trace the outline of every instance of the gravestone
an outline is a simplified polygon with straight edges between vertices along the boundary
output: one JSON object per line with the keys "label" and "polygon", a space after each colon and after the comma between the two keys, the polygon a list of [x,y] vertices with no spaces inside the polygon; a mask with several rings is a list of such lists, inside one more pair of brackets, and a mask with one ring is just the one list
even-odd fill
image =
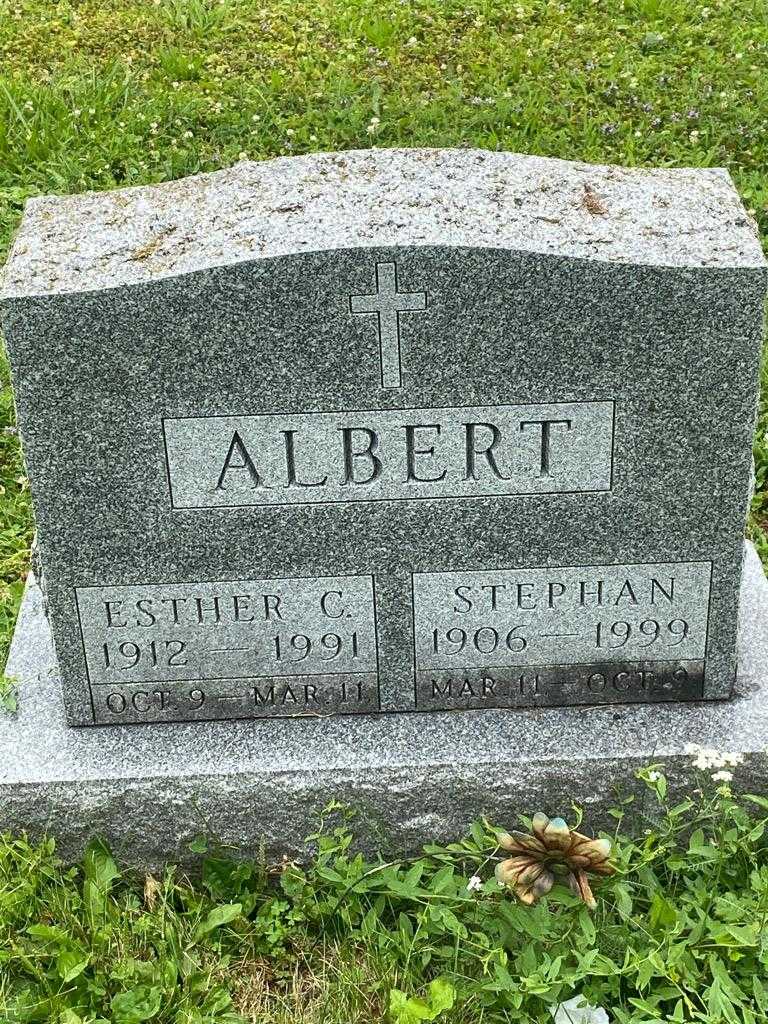
{"label": "gravestone", "polygon": [[[1,304],[38,527],[40,593],[31,583],[13,649],[22,674],[20,715],[3,738],[15,750],[6,788],[19,820],[26,814],[18,783],[46,793],[69,773],[88,781],[82,797],[52,803],[83,822],[138,784],[137,816],[147,813],[161,839],[146,837],[145,856],[168,848],[167,834],[184,835],[185,819],[162,827],[162,776],[174,778],[173,806],[200,797],[194,779],[219,779],[218,818],[245,796],[262,803],[255,828],[276,839],[283,794],[297,786],[313,806],[337,784],[352,797],[359,783],[390,826],[419,838],[399,817],[424,815],[426,779],[447,764],[469,795],[478,764],[496,772],[533,731],[532,763],[589,724],[592,756],[619,758],[610,734],[645,735],[641,749],[614,766],[611,782],[631,773],[653,743],[719,720],[701,701],[727,701],[737,684],[737,632],[766,275],[760,244],[726,172],[719,170],[628,170],[477,151],[403,150],[291,157],[151,187],[29,201],[5,274]],[[55,752],[52,779],[22,755],[29,729]],[[750,582],[754,630],[766,617],[760,572]],[[596,799],[601,796],[586,754],[581,785]],[[411,778],[409,796],[394,810],[394,779]]]}

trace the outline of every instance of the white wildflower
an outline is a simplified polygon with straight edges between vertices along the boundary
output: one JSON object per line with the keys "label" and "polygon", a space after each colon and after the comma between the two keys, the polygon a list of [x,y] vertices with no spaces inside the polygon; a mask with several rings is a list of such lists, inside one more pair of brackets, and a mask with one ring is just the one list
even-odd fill
{"label": "white wildflower", "polygon": [[740,763],[743,758],[740,754],[728,752],[721,752],[715,749],[701,746],[697,744],[687,744],[684,749],[690,755],[694,755],[693,763],[696,768],[703,771],[710,771],[723,768],[727,765],[735,766]]}
{"label": "white wildflower", "polygon": [[720,770],[712,774],[711,778],[715,781],[727,783],[731,782],[733,779],[733,773],[729,771],[724,770]]}
{"label": "white wildflower", "polygon": [[477,875],[473,875],[469,880],[466,887],[467,891],[471,891],[470,892],[479,890],[482,886],[482,879]]}
{"label": "white wildflower", "polygon": [[554,1019],[554,1024],[609,1024],[609,1018],[604,1008],[591,1005],[587,1003],[583,996],[578,995],[554,1007],[549,1007]]}
{"label": "white wildflower", "polygon": [[722,752],[721,757],[724,763],[732,767],[740,765],[744,762],[744,754],[733,752]]}
{"label": "white wildflower", "polygon": [[661,772],[654,770],[650,770],[647,777],[649,782],[656,782],[660,780],[662,776]]}

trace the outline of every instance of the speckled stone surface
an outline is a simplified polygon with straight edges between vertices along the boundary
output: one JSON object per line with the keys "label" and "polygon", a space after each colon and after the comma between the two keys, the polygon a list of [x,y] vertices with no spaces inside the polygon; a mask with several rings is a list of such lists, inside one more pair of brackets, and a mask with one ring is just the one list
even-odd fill
{"label": "speckled stone surface", "polygon": [[[683,750],[689,742],[745,754],[734,784],[745,791],[764,792],[768,786],[768,585],[754,549],[748,545],[741,596],[738,682],[735,699],[727,702],[472,712],[270,722],[236,722],[71,729],[65,724],[60,697],[60,683],[39,589],[31,582],[24,600],[8,668],[20,682],[19,714],[0,718],[0,827],[54,834],[63,857],[75,858],[95,831],[105,835],[123,858],[141,867],[154,866],[169,858],[189,859],[188,841],[201,831],[253,851],[265,839],[271,853],[301,853],[323,805],[334,796],[362,809],[359,831],[364,842],[383,851],[412,851],[425,841],[453,838],[482,812],[507,826],[522,812],[568,813],[572,800],[584,804],[587,826],[598,827],[618,792],[641,792],[633,773],[651,760],[664,763],[672,792],[682,794],[692,783],[691,757]],[[643,814],[642,796],[631,813]]]}
{"label": "speckled stone surface", "polygon": [[305,252],[375,246],[464,246],[512,249],[612,262],[710,267],[763,266],[760,246],[727,172],[722,169],[631,169],[476,150],[368,150],[241,163],[228,170],[158,185],[67,197],[37,197],[27,204],[24,223],[13,248],[5,280],[5,295],[24,296],[92,290],[139,283],[216,266]]}
{"label": "speckled stone surface", "polygon": [[[415,705],[413,575],[515,570],[518,595],[528,594],[525,569],[576,569],[592,567],[584,585],[596,590],[600,568],[702,563],[712,567],[687,606],[617,599],[599,624],[585,614],[552,617],[533,664],[554,669],[546,686],[521,695],[530,704],[729,696],[734,681],[737,601],[750,473],[766,273],[758,239],[726,172],[718,170],[628,170],[473,151],[372,151],[270,161],[146,189],[30,201],[5,274],[2,312],[37,519],[47,597],[70,723],[232,717],[259,712],[253,687],[275,667],[264,659],[265,642],[303,659],[301,622],[294,615],[291,633],[259,637],[260,654],[239,624],[228,623],[224,653],[212,622],[196,634],[202,654],[157,625],[156,609],[170,607],[170,586],[205,586],[210,616],[212,584],[266,580],[258,594],[238,594],[239,608],[274,602],[278,580],[329,578],[330,620],[342,612],[344,578],[372,578],[378,680],[363,706],[411,714]],[[524,598],[501,622],[502,705],[522,698],[511,691]],[[302,713],[338,707],[353,692],[355,647],[373,623],[342,636],[350,670],[316,706],[304,690]],[[569,675],[568,641],[575,628],[592,639],[596,663],[616,661],[606,690],[594,665],[575,682]],[[124,588],[96,622],[77,600],[94,588]],[[312,671],[320,672],[337,634],[313,631]],[[661,628],[659,645],[647,654],[638,608]],[[484,652],[491,622],[476,616],[469,634]],[[633,630],[631,645],[610,630],[619,610]],[[488,454],[497,422],[502,424],[496,471]],[[383,464],[374,495],[374,442]],[[451,644],[445,618],[434,643]],[[138,611],[138,587],[155,602]]]}

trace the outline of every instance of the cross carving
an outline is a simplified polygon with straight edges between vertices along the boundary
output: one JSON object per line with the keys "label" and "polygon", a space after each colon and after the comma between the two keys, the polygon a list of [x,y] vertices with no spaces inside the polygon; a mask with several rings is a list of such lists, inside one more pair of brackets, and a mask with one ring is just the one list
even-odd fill
{"label": "cross carving", "polygon": [[394,262],[376,263],[376,293],[363,295],[353,295],[349,297],[351,313],[376,315],[378,323],[382,388],[401,388],[400,331],[400,315],[404,312],[426,311],[426,292],[398,292],[397,267]]}

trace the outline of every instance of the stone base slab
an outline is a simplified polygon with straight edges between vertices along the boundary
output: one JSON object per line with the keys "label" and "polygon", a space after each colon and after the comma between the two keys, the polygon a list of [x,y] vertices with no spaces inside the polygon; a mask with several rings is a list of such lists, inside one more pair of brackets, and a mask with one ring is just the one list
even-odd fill
{"label": "stone base slab", "polygon": [[202,832],[241,848],[255,850],[263,840],[271,853],[301,853],[322,807],[333,797],[361,809],[357,832],[365,846],[391,853],[410,851],[427,841],[454,838],[481,814],[510,827],[520,812],[569,813],[572,802],[585,807],[585,827],[598,828],[619,793],[637,792],[636,815],[650,809],[644,787],[635,780],[636,770],[652,761],[665,763],[672,791],[684,792],[695,776],[684,745],[692,742],[745,755],[734,785],[754,793],[768,790],[768,585],[754,547],[747,545],[741,594],[739,672],[735,698],[722,702],[393,714],[373,716],[69,728],[65,722],[55,656],[39,588],[31,579],[22,604],[7,670],[18,682],[19,709],[16,715],[0,715],[0,828],[55,836],[62,857],[74,860],[94,833],[106,837],[121,860],[148,869],[166,860],[189,861],[188,842]]}

